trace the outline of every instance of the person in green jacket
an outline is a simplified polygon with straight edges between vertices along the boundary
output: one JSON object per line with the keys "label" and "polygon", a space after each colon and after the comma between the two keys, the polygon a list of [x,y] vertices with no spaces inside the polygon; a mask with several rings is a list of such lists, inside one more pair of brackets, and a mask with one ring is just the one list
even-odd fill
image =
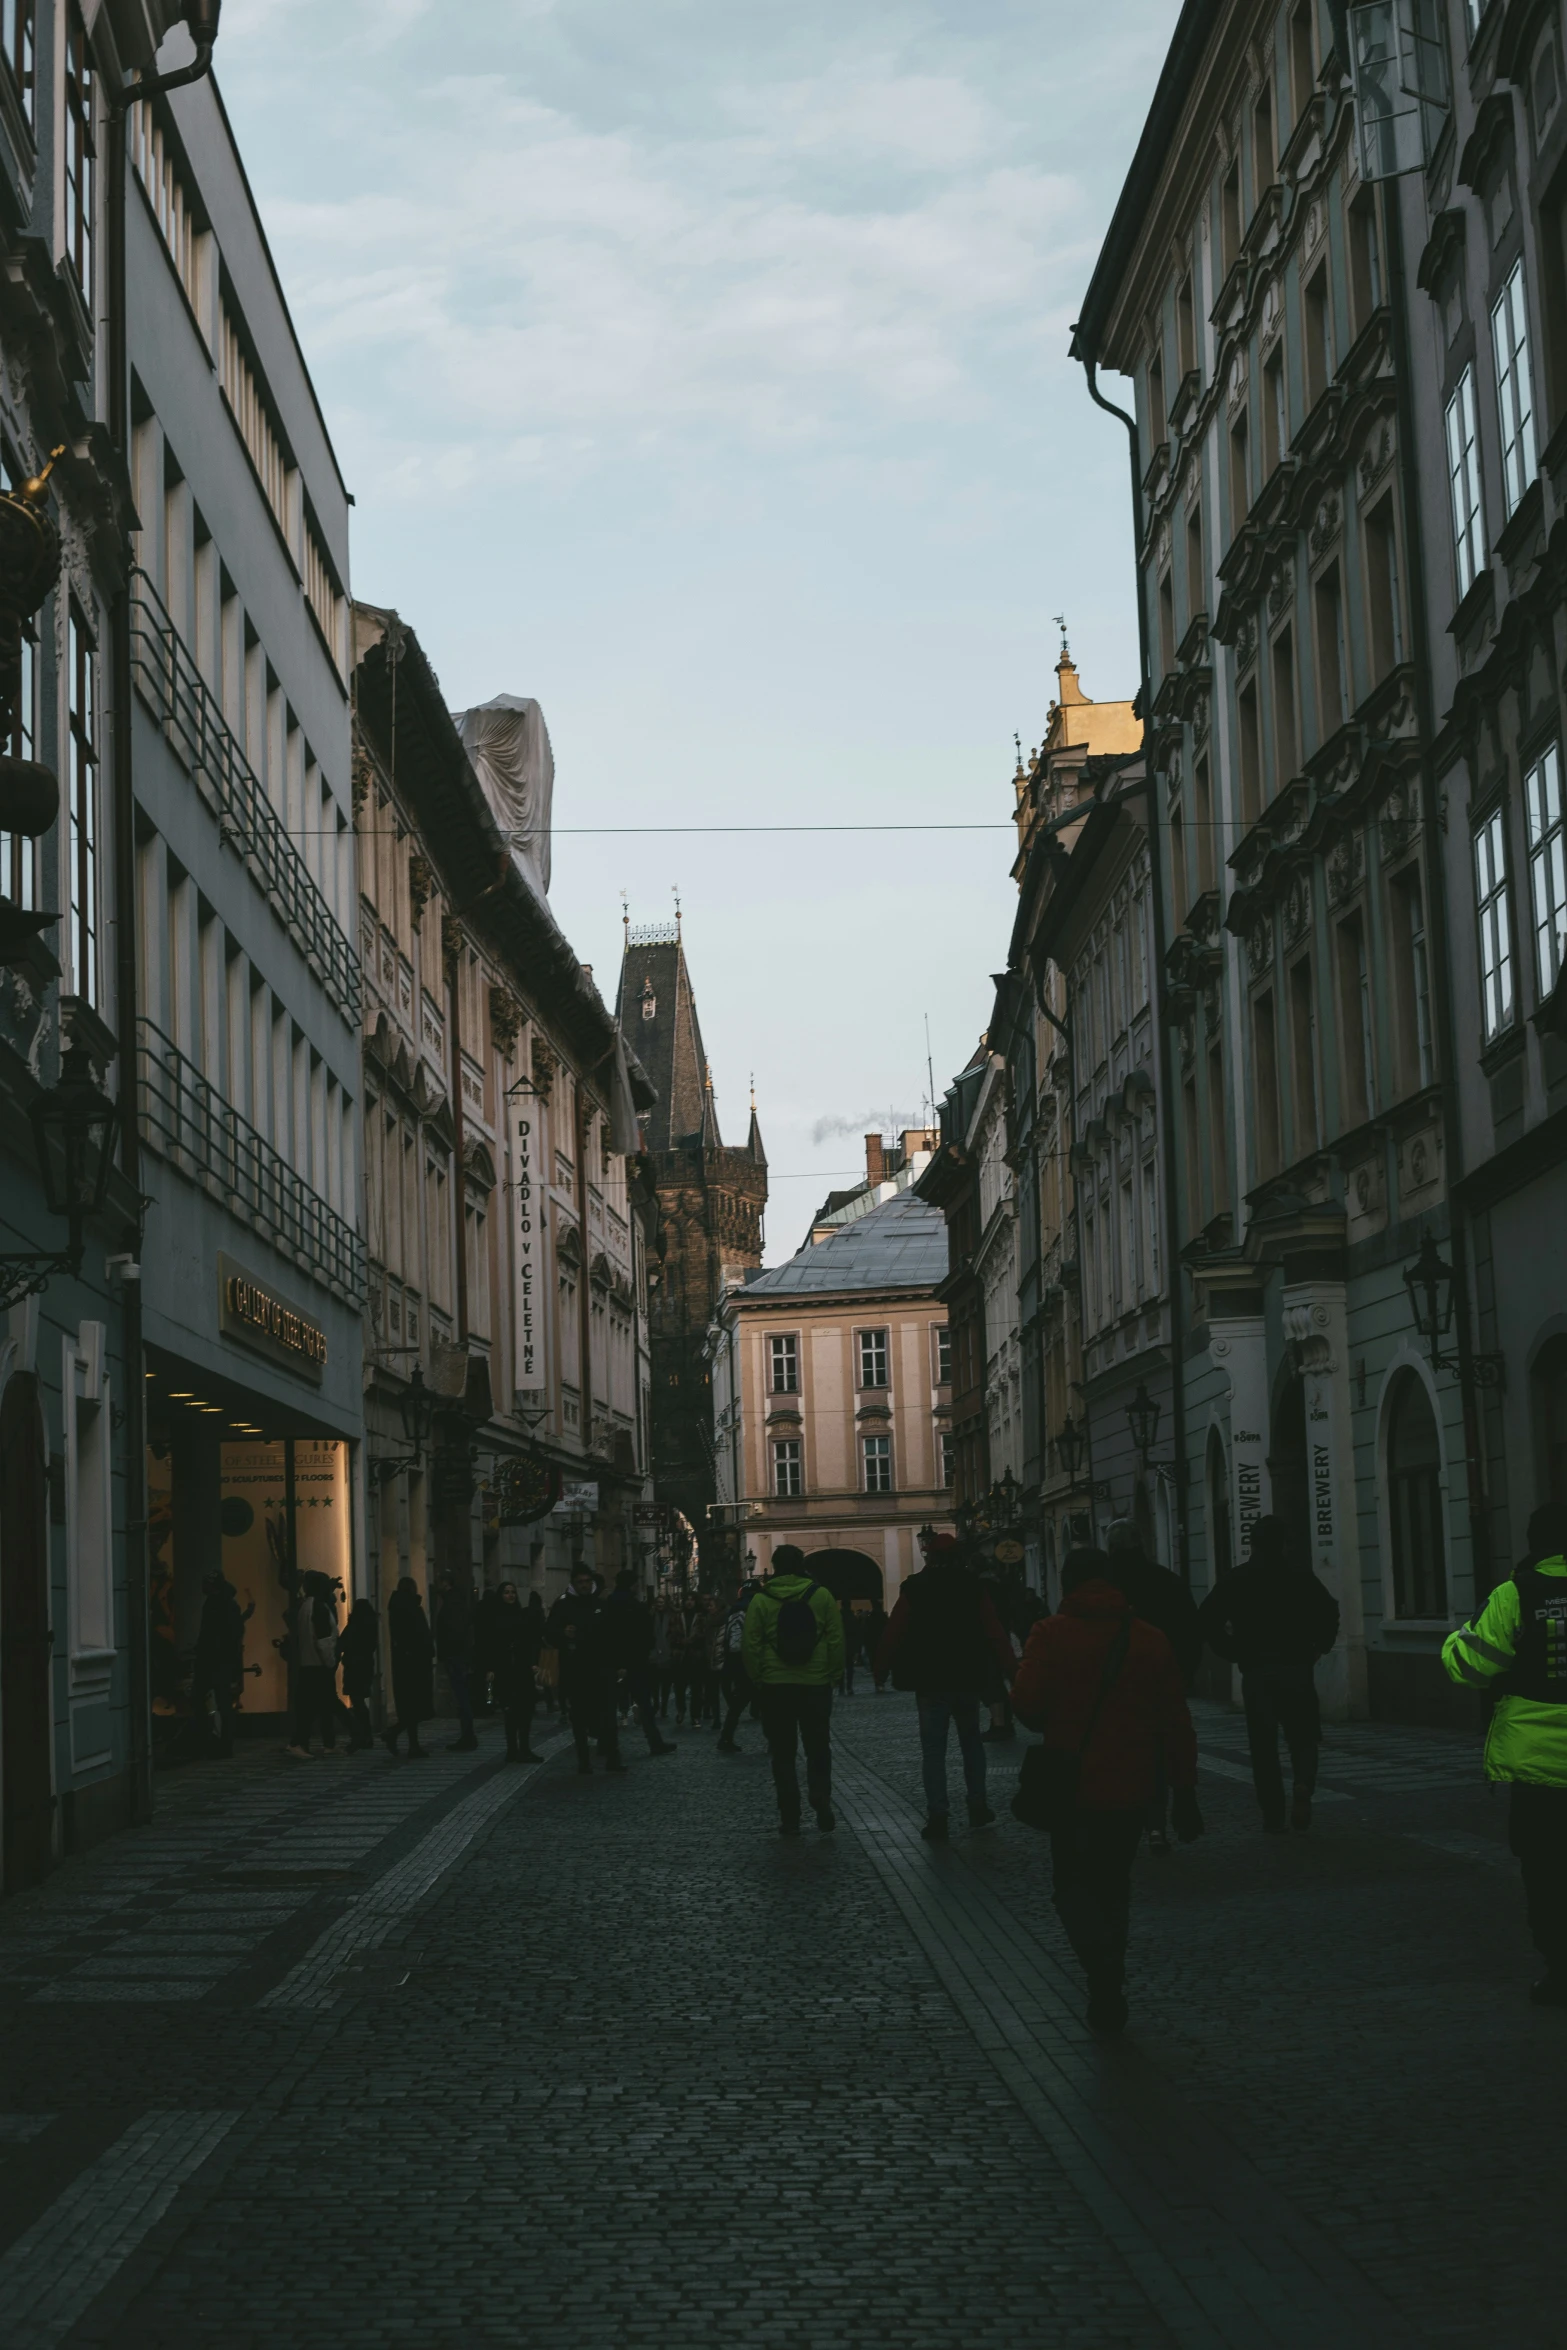
{"label": "person in green jacket", "polygon": [[1511,1579],[1494,1589],[1478,1617],[1449,1635],[1441,1654],[1449,1676],[1460,1684],[1497,1693],[1483,1758],[1487,1777],[1510,1784],[1509,1843],[1521,1866],[1531,1936],[1547,1967],[1529,1995],[1536,2004],[1567,2008],[1567,1505],[1552,1502],[1535,1510],[1528,1524],[1528,1554]]}
{"label": "person in green jacket", "polygon": [[780,1833],[788,1837],[800,1833],[801,1803],[795,1758],[797,1742],[804,1747],[808,1798],[823,1833],[837,1826],[831,1800],[830,1716],[833,1691],[842,1673],[844,1641],[841,1609],[831,1592],[806,1573],[804,1553],[787,1543],[773,1550],[771,1579],[757,1592],[746,1613],[743,1652],[744,1670],[758,1695],[778,1801]]}

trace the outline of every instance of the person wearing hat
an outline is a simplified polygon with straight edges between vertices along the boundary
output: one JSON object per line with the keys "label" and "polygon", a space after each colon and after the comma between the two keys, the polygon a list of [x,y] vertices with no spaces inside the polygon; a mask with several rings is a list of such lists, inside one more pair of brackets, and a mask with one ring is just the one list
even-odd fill
{"label": "person wearing hat", "polygon": [[981,1701],[997,1682],[1008,1687],[1018,1664],[1015,1651],[990,1598],[968,1566],[957,1538],[950,1533],[931,1536],[925,1542],[925,1567],[904,1583],[875,1660],[878,1677],[890,1675],[894,1687],[916,1693],[927,1817],[922,1832],[927,1842],[947,1841],[949,1830],[947,1755],[949,1725],[956,1725],[963,1762],[970,1828],[985,1829],[997,1818],[987,1801],[986,1752],[979,1725]]}

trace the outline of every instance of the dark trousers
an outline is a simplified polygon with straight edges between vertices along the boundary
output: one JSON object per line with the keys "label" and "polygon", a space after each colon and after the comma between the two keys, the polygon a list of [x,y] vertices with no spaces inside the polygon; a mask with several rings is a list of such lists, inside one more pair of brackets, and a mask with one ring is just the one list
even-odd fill
{"label": "dark trousers", "polygon": [[671,1697],[674,1687],[674,1669],[667,1660],[654,1666],[657,1711],[661,1717],[667,1717]]}
{"label": "dark trousers", "polygon": [[1103,1982],[1119,1986],[1124,1970],[1129,1917],[1131,1870],[1143,1830],[1144,1810],[1131,1811],[1077,1811],[1063,1827],[1051,1831],[1053,1900],[1066,1934],[1091,1983]]}
{"label": "dark trousers", "polygon": [[596,1741],[601,1755],[608,1761],[619,1762],[619,1755],[614,1684],[608,1678],[574,1683],[568,1693],[570,1717],[579,1765],[590,1765],[591,1745]]}
{"label": "dark trousers", "polygon": [[733,1743],[740,1718],[753,1696],[752,1684],[742,1665],[732,1664],[724,1668],[721,1683],[724,1712],[719,1743],[727,1745]]}
{"label": "dark trousers", "polygon": [[1509,1845],[1521,1864],[1530,1935],[1551,1974],[1567,1977],[1567,1787],[1514,1783],[1510,1792]]}
{"label": "dark trousers", "polygon": [[530,1671],[518,1682],[497,1680],[496,1694],[503,1714],[508,1755],[524,1753],[529,1747],[537,1694]]}
{"label": "dark trousers", "polygon": [[471,1692],[471,1666],[466,1660],[448,1659],[445,1667],[459,1715],[460,1735],[465,1738],[474,1736],[474,1729]]}
{"label": "dark trousers", "polygon": [[946,1770],[949,1722],[956,1724],[964,1770],[968,1803],[972,1814],[986,1810],[986,1756],[979,1729],[980,1700],[977,1696],[960,1693],[920,1692],[917,1696],[924,1791],[928,1816],[946,1818],[949,1809]]}
{"label": "dark trousers", "polygon": [[689,1715],[692,1726],[698,1726],[710,1708],[712,1699],[712,1675],[705,1660],[693,1659],[687,1666],[689,1693]]}
{"label": "dark trousers", "polygon": [[314,1727],[319,1723],[323,1748],[332,1749],[336,1743],[336,1703],[333,1672],[330,1668],[315,1666],[298,1666],[294,1674],[294,1744],[308,1747]]}
{"label": "dark trousers", "polygon": [[664,1744],[659,1728],[654,1702],[655,1688],[652,1670],[645,1668],[628,1669],[625,1677],[626,1691],[630,1706],[643,1732],[650,1753],[657,1752]]}
{"label": "dark trousers", "polygon": [[192,1689],[193,1714],[198,1728],[205,1734],[208,1723],[206,1700],[211,1695],[213,1731],[219,1753],[226,1755],[232,1750],[234,1683],[225,1675],[220,1675],[201,1667],[198,1663]]}
{"label": "dark trousers", "polygon": [[350,1746],[354,1748],[366,1748],[373,1745],[374,1739],[367,1696],[361,1695],[349,1695],[346,1700],[350,1718]]}
{"label": "dark trousers", "polygon": [[786,1824],[797,1825],[802,1811],[795,1758],[798,1743],[805,1753],[807,1798],[817,1812],[831,1806],[830,1718],[833,1690],[827,1686],[782,1684],[764,1685],[761,1695],[763,1725],[769,1750],[780,1818]]}
{"label": "dark trousers", "polygon": [[1311,1667],[1288,1670],[1252,1670],[1242,1673],[1242,1690],[1254,1786],[1265,1821],[1282,1823],[1287,1812],[1278,1743],[1281,1730],[1288,1746],[1296,1797],[1310,1797],[1315,1788],[1320,1731],[1320,1713]]}

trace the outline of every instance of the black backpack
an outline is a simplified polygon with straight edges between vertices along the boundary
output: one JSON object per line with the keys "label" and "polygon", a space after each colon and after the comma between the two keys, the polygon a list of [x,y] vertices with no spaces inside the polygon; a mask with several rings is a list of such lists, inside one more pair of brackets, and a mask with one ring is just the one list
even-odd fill
{"label": "black backpack", "polygon": [[812,1581],[804,1593],[780,1601],[774,1643],[780,1662],[790,1669],[802,1669],[810,1663],[821,1637],[821,1626],[811,1603],[820,1586]]}

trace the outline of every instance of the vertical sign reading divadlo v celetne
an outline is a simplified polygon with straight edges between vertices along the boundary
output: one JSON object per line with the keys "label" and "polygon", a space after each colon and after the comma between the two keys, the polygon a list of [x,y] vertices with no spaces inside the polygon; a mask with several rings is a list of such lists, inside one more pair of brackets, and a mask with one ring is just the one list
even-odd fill
{"label": "vertical sign reading divadlo v celetne", "polygon": [[518,1118],[513,1156],[516,1208],[516,1242],[515,1387],[519,1393],[536,1394],[545,1388],[544,1335],[540,1218],[535,1161],[536,1128],[532,1117]]}

